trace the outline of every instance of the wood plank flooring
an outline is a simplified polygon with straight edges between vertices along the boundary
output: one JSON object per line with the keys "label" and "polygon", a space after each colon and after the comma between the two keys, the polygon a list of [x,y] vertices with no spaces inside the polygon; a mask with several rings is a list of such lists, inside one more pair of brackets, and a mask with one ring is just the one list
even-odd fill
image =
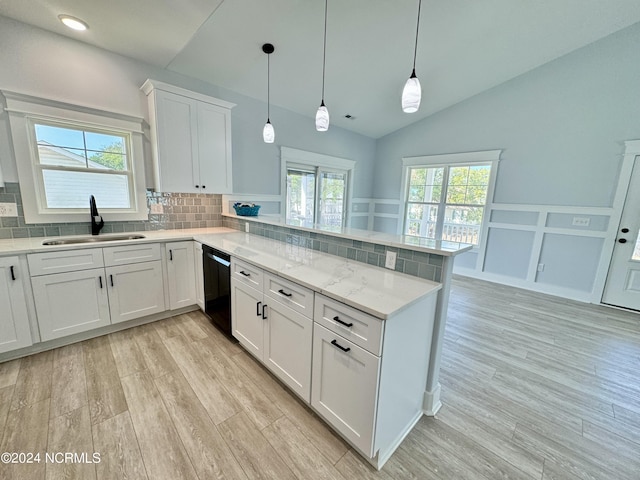
{"label": "wood plank flooring", "polygon": [[0,452],[10,452],[100,454],[100,463],[0,464],[0,480],[47,479],[147,480],[179,479],[338,479],[493,480],[497,479],[550,480],[640,480],[640,314],[580,303],[456,276],[452,288],[441,373],[443,407],[435,418],[424,417],[380,472],[373,469],[245,351],[222,336],[201,313],[195,312],[10,362],[0,364]]}

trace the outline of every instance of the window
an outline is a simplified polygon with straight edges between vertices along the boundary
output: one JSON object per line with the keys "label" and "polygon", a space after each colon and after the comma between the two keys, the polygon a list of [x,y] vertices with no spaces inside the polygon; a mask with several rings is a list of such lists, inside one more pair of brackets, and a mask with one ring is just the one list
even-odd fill
{"label": "window", "polygon": [[127,116],[10,92],[3,91],[6,101],[24,207],[26,224],[88,221],[89,197],[94,194],[101,215],[108,221],[147,220],[147,213],[144,168],[142,119]]}
{"label": "window", "polygon": [[317,168],[310,170],[298,167],[288,167],[287,172],[286,224],[310,227],[314,225],[340,227],[344,225],[346,209],[345,207],[348,173],[344,171],[333,171]]}
{"label": "window", "polygon": [[[465,156],[473,155],[477,157],[491,152],[478,152],[478,154],[459,154],[448,156],[419,157],[412,159],[404,159],[406,179],[406,184],[404,233],[408,235],[476,245],[480,245],[485,209],[492,187],[494,177],[492,173],[494,161],[476,161],[465,163],[436,163],[445,159],[454,160],[464,160]],[[483,155],[488,158],[492,156]]]}
{"label": "window", "polygon": [[93,194],[102,209],[130,209],[132,205],[131,189],[132,185],[132,173],[129,160],[129,135],[101,132],[49,123],[32,123],[37,144],[37,175],[43,186],[41,203],[48,209],[86,209],[89,196]]}
{"label": "window", "polygon": [[281,146],[283,171],[284,213],[286,224],[308,227],[318,226],[339,228],[345,225],[347,221],[349,198],[355,161],[293,149]]}

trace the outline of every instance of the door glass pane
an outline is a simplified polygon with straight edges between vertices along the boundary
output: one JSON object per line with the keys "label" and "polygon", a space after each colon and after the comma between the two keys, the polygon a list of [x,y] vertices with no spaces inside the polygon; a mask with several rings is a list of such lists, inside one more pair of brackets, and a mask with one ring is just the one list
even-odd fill
{"label": "door glass pane", "polygon": [[315,223],[314,219],[315,205],[314,201],[315,195],[315,173],[311,172],[294,170],[287,170],[287,191],[286,220],[286,224],[310,227]]}
{"label": "door glass pane", "polygon": [[345,210],[344,206],[346,190],[346,173],[330,172],[321,172],[320,177],[319,216],[317,223],[322,226],[332,226],[339,227],[343,225],[344,215]]}
{"label": "door glass pane", "polygon": [[639,232],[635,245],[632,257],[632,260],[636,261],[640,261],[640,232]]}

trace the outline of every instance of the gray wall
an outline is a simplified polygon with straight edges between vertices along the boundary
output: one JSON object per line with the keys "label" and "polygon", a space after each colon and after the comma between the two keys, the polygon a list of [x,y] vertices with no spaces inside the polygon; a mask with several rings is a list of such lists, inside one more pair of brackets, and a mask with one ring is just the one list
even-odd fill
{"label": "gray wall", "polygon": [[[148,119],[147,98],[138,88],[149,77],[238,104],[232,111],[234,192],[238,193],[279,194],[280,186],[279,146],[282,145],[351,159],[357,162],[353,197],[370,197],[373,180],[373,164],[375,153],[375,140],[335,127],[322,134],[315,131],[314,120],[283,109],[272,107],[271,119],[276,129],[276,144],[268,145],[262,141],[262,129],[266,116],[266,103],[215,86],[204,82],[134,60],[0,16],[0,90],[7,90],[131,115]],[[17,182],[16,165],[9,142],[6,115],[0,115],[0,161],[5,181]]]}
{"label": "gray wall", "polygon": [[[457,272],[583,300],[599,301],[610,253],[603,239],[618,227],[612,207],[621,165],[624,140],[640,139],[640,66],[638,50],[640,43],[640,23],[628,28],[529,72],[380,139],[377,144],[373,190],[375,198],[400,200],[402,157],[498,149],[503,150],[498,169],[494,200],[498,204],[517,204],[522,209],[492,214],[485,248],[461,255],[455,262]],[[571,226],[571,219],[586,216],[592,220],[586,236],[572,236],[577,227]],[[429,82],[423,79],[423,103],[429,103]],[[379,229],[393,230],[396,222],[374,222]]]}
{"label": "gray wall", "polygon": [[[401,178],[401,157],[496,149],[503,149],[496,186],[495,201],[502,203],[592,206],[611,206],[621,160],[622,141],[640,137],[640,64],[638,56],[640,41],[640,23],[626,29],[405,128],[384,137],[378,141],[373,192],[377,198],[399,199]],[[423,80],[423,103],[429,103],[429,84]]]}

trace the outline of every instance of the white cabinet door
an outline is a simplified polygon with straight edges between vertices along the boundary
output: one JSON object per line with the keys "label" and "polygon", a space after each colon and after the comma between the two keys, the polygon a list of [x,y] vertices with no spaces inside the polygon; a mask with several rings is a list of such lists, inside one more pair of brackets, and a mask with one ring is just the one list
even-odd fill
{"label": "white cabinet door", "polygon": [[335,428],[339,431],[363,453],[373,456],[373,436],[376,413],[380,358],[370,353],[321,326],[315,322],[313,337],[313,356],[311,405]]}
{"label": "white cabinet door", "polygon": [[162,265],[160,261],[149,262],[109,267],[106,270],[111,318],[113,324],[165,311],[164,290],[162,272]]}
{"label": "white cabinet door", "polygon": [[155,99],[156,103],[155,122],[157,130],[157,153],[160,184],[157,189],[164,192],[172,192],[199,193],[200,189],[194,186],[199,183],[197,156],[198,149],[196,128],[197,122],[197,105],[195,100],[186,97],[161,90],[155,90]]}
{"label": "white cabinet door", "polygon": [[265,296],[267,318],[264,340],[264,361],[267,367],[289,387],[308,403],[310,401],[311,361],[312,337],[313,321],[288,307],[277,302]]}
{"label": "white cabinet door", "polygon": [[199,173],[201,193],[232,193],[231,139],[231,132],[230,111],[225,108],[198,101],[197,113]]}
{"label": "white cabinet door", "polygon": [[196,302],[200,309],[204,312],[205,310],[204,277],[203,252],[202,244],[198,242],[194,242],[194,249],[195,253],[194,258],[194,263],[196,286]]}
{"label": "white cabinet door", "polygon": [[233,278],[231,282],[232,318],[232,334],[251,354],[261,360],[263,359],[264,332],[266,321],[263,317],[262,312],[262,307],[263,293],[240,282]]}
{"label": "white cabinet door", "polygon": [[32,345],[32,341],[24,291],[21,279],[22,272],[19,268],[18,257],[6,257],[0,259],[0,353],[9,351]]}
{"label": "white cabinet door", "polygon": [[32,285],[41,337],[43,341],[50,340],[98,328],[110,324],[110,320],[106,278],[104,268],[32,277]]}
{"label": "white cabinet door", "polygon": [[170,310],[174,310],[183,307],[194,305],[196,304],[196,288],[194,258],[194,248],[193,241],[185,241],[183,242],[174,242],[165,244],[169,290]]}

